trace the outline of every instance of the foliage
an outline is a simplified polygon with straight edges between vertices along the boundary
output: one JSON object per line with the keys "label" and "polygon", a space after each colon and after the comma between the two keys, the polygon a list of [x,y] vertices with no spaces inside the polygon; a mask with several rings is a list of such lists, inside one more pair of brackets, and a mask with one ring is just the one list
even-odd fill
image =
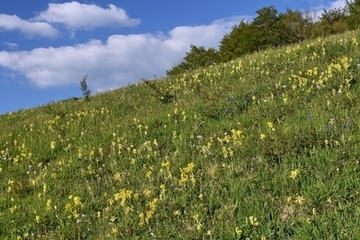
{"label": "foliage", "polygon": [[346,5],[345,9],[346,9],[348,13],[348,17],[347,22],[351,30],[358,29],[360,26],[360,0],[346,0]]}
{"label": "foliage", "polygon": [[254,51],[278,44],[280,35],[277,28],[277,24],[278,18],[277,11],[274,6],[268,6],[260,9],[256,11],[257,15],[251,23],[247,22],[243,20],[237,25],[233,27],[231,32],[225,35],[220,42],[219,50],[221,57],[222,61],[228,61],[236,58],[243,55],[254,52]]}
{"label": "foliage", "polygon": [[175,66],[171,69],[167,71],[167,76],[177,75],[181,73],[185,73],[189,71],[215,64],[219,62],[218,54],[216,50],[214,48],[210,48],[206,49],[203,47],[198,47],[194,45],[190,45],[190,51],[186,53],[186,55],[181,63]]}
{"label": "foliage", "polygon": [[253,52],[257,49],[256,40],[254,34],[253,34],[255,30],[253,26],[249,23],[243,20],[237,25],[233,26],[231,32],[224,35],[220,42],[219,50],[221,58],[221,60],[225,62],[234,59],[238,58],[240,56]]}
{"label": "foliage", "polygon": [[322,36],[326,36],[328,35],[340,33],[346,31],[348,27],[347,24],[346,20],[347,18],[345,10],[340,8],[336,8],[338,9],[335,9],[327,10],[325,8],[319,21],[316,23],[321,31]]}
{"label": "foliage", "polygon": [[175,97],[175,96],[168,91],[164,92],[161,91],[156,85],[155,81],[145,80],[147,79],[142,79],[144,83],[150,87],[154,92],[156,97],[163,103],[172,103],[174,101]]}
{"label": "foliage", "polygon": [[[359,239],[360,210],[359,178],[360,104],[357,100],[360,93],[360,57],[359,53],[360,31],[354,31],[329,37],[247,55],[235,60],[148,83],[144,82],[94,96],[87,105],[82,101],[66,101],[0,116],[0,239],[242,239]],[[165,94],[177,97],[164,104],[158,99]]]}
{"label": "foliage", "polygon": [[311,16],[300,11],[296,10],[287,9],[285,13],[280,13],[279,15],[278,22],[276,23],[279,33],[279,39],[276,45],[286,45],[300,42],[305,40],[309,38],[313,27],[313,20]]}
{"label": "foliage", "polygon": [[264,7],[256,11],[256,16],[253,20],[251,24],[255,29],[254,34],[258,48],[258,49],[262,49],[270,46],[274,46],[279,43],[280,33],[277,27],[277,23],[279,19],[278,12],[274,5],[268,7]]}

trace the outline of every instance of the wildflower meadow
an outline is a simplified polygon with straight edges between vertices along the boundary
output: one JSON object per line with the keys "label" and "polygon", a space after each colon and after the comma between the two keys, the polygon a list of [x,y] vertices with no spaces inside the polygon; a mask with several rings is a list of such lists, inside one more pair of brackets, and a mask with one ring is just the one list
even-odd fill
{"label": "wildflower meadow", "polygon": [[151,81],[145,80],[137,84],[82,99],[71,99],[0,116],[0,239],[316,239],[360,239],[360,233],[360,100],[360,31],[350,31],[343,34],[313,40],[247,55],[233,61],[166,78]]}

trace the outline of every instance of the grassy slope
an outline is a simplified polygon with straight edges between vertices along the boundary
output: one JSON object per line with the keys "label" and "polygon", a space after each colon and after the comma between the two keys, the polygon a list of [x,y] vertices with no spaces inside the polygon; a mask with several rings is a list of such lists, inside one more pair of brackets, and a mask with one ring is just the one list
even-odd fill
{"label": "grassy slope", "polygon": [[134,85],[92,97],[90,102],[80,101],[68,101],[0,116],[0,239],[24,238],[65,239],[120,239],[131,238],[194,239],[198,238],[219,239],[243,238],[260,239],[356,239],[360,237],[360,212],[359,177],[360,107],[358,99],[360,92],[360,32],[349,32],[344,34],[250,55],[229,63],[208,68],[179,77]]}

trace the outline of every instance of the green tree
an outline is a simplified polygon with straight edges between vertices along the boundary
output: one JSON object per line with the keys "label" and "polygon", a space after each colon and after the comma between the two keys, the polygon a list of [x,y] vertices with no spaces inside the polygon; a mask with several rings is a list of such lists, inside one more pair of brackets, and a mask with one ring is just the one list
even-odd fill
{"label": "green tree", "polygon": [[279,43],[280,33],[277,22],[278,22],[279,18],[277,9],[273,6],[267,6],[269,7],[264,7],[256,11],[257,16],[256,16],[251,24],[255,29],[254,33],[257,45],[259,49],[265,48],[269,46],[274,46]]}
{"label": "green tree", "polygon": [[286,12],[279,15],[279,19],[277,23],[277,28],[279,36],[279,41],[278,45],[290,44],[300,42],[308,38],[309,38],[311,31],[313,27],[313,21],[312,17],[308,14],[303,14],[300,10],[295,10],[287,9]]}
{"label": "green tree", "polygon": [[339,33],[346,31],[348,29],[347,18],[346,10],[341,8],[335,8],[337,9],[332,9],[328,10],[324,9],[319,21],[316,22],[313,32],[312,36],[315,37],[321,37]]}
{"label": "green tree", "polygon": [[233,26],[231,32],[224,35],[220,42],[219,50],[220,56],[222,61],[228,61],[237,58],[242,55],[256,51],[257,47],[255,39],[254,30],[255,30],[251,24],[243,20],[237,25]]}
{"label": "green tree", "polygon": [[219,62],[219,60],[218,51],[214,48],[210,48],[206,49],[205,47],[198,47],[194,45],[190,45],[190,51],[186,52],[186,56],[184,58],[181,63],[175,66],[171,69],[167,71],[167,75],[170,76],[175,75],[196,69],[208,66],[212,64],[215,64]]}
{"label": "green tree", "polygon": [[353,1],[346,0],[346,4],[345,8],[348,14],[347,21],[348,24],[350,29],[355,30],[353,29],[358,29],[360,26],[360,0],[351,0]]}

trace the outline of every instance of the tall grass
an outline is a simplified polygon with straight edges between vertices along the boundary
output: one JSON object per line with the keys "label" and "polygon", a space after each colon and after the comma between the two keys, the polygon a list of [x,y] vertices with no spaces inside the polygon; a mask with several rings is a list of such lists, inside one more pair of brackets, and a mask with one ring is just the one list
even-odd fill
{"label": "tall grass", "polygon": [[358,239],[360,235],[359,157],[360,153],[359,106],[360,86],[360,32],[356,31],[277,49],[272,49],[243,57],[235,61],[187,73],[181,76],[136,84],[92,97],[90,102],[85,100],[67,101],[0,116],[0,239],[9,239],[213,239]]}

